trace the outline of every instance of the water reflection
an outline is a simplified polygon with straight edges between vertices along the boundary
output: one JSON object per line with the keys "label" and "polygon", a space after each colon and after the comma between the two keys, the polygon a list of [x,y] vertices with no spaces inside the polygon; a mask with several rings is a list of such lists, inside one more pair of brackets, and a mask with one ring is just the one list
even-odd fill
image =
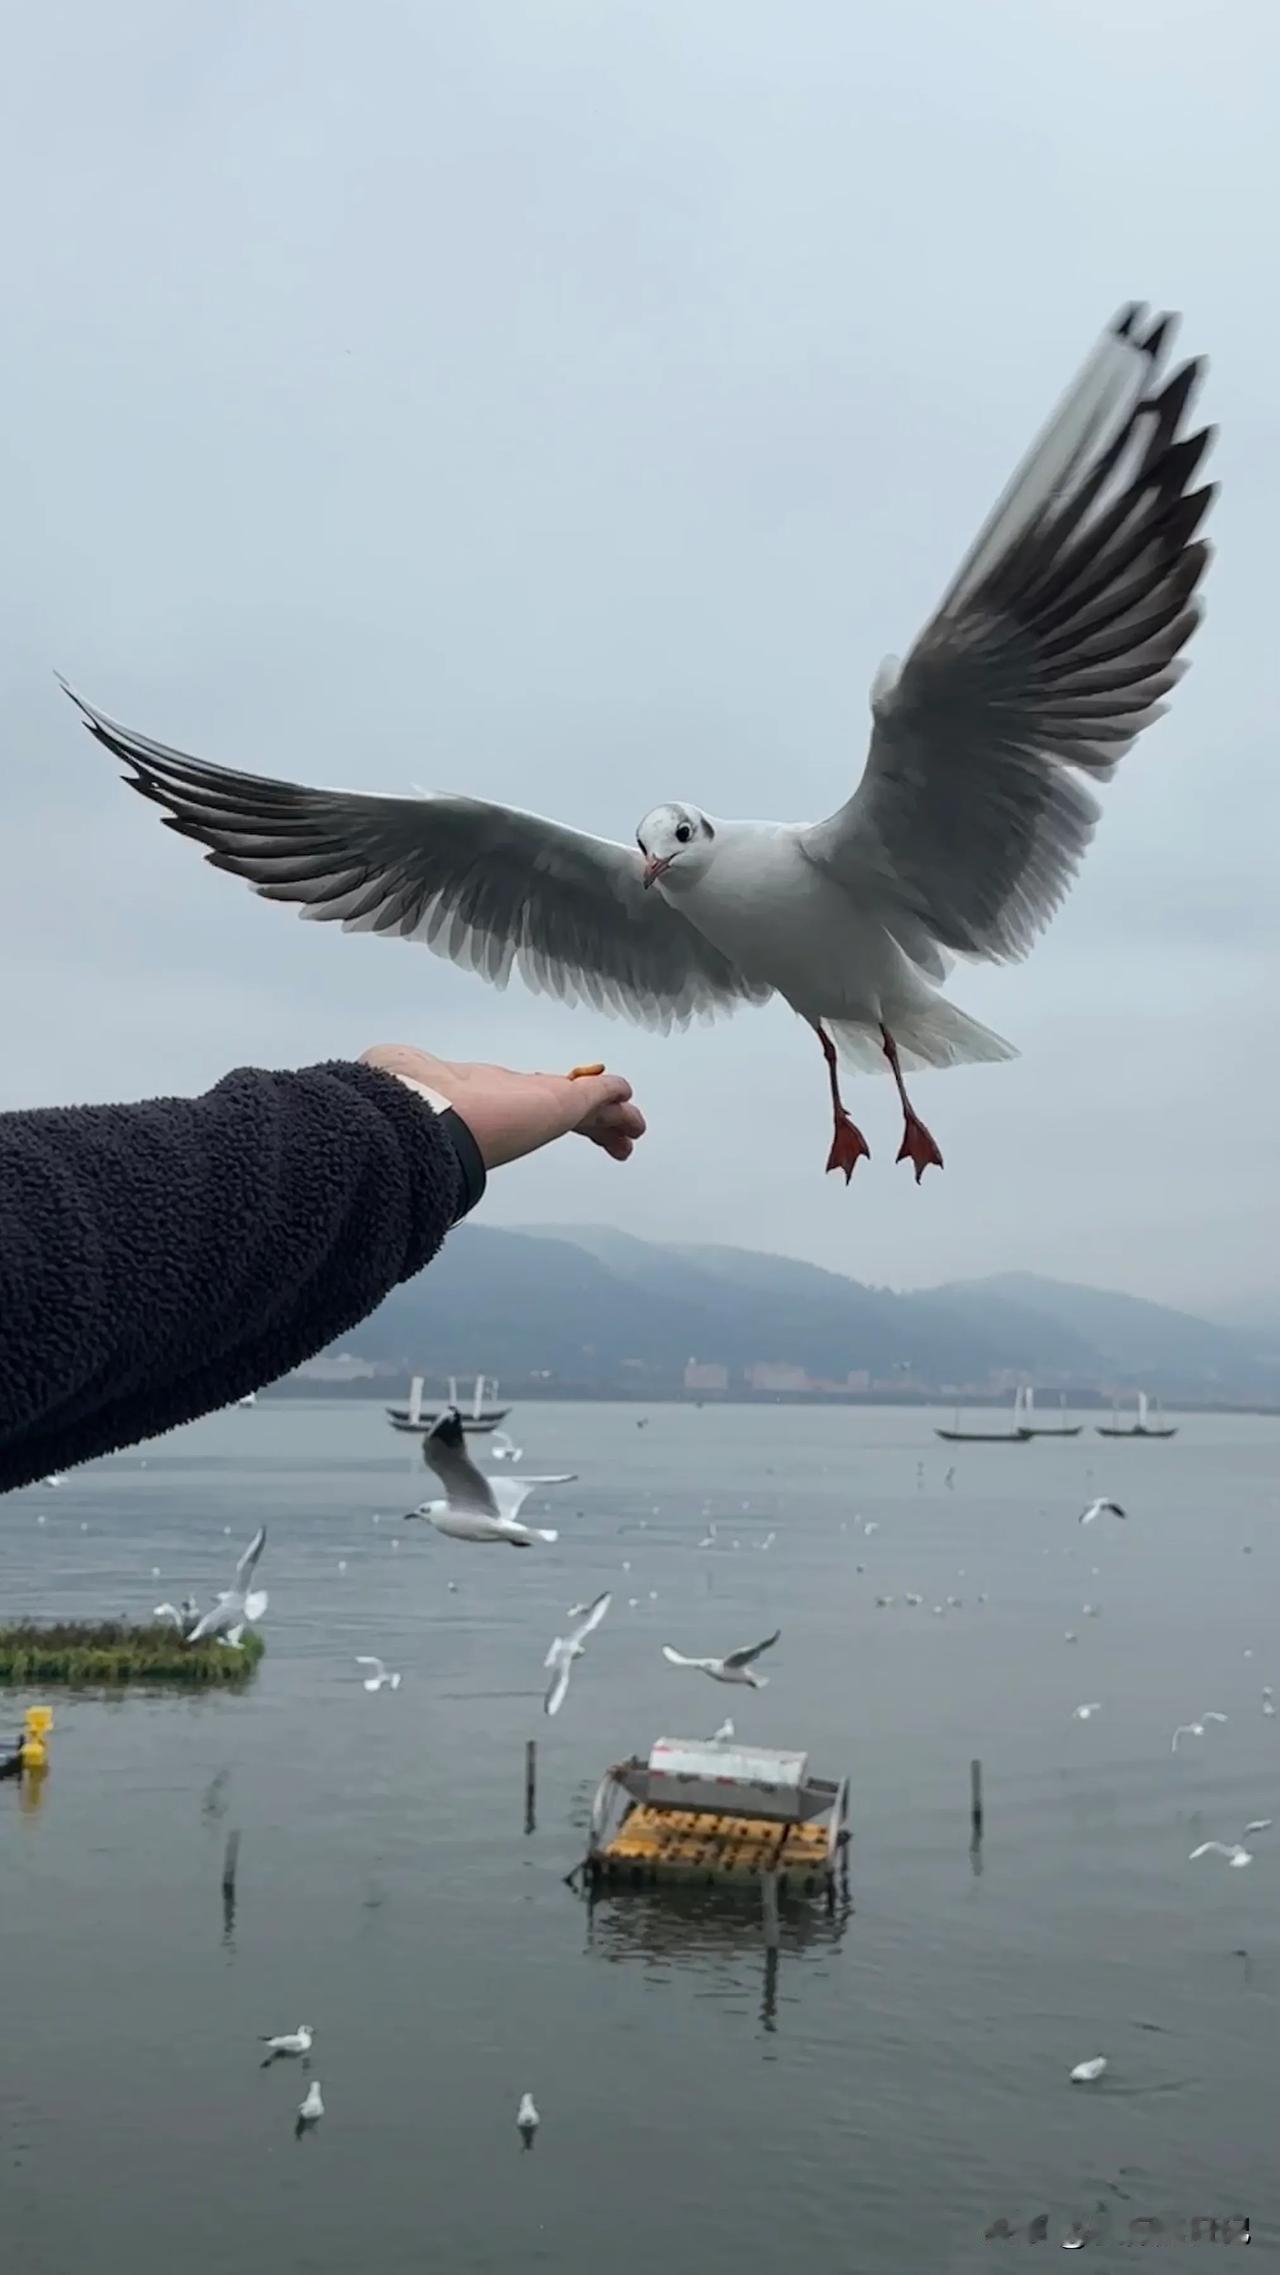
{"label": "water reflection", "polygon": [[759,1989],[761,2027],[770,2032],[776,2029],[780,1986],[785,1979],[788,1995],[796,1996],[802,1962],[829,1957],[840,1947],[853,1909],[846,1882],[833,1903],[817,1897],[782,1902],[776,1944],[768,1938],[757,1899],[743,1890],[672,1887],[661,1891],[605,1889],[585,1895],[587,1955],[616,1965],[637,1962],[657,1977],[692,1972],[705,1991]]}

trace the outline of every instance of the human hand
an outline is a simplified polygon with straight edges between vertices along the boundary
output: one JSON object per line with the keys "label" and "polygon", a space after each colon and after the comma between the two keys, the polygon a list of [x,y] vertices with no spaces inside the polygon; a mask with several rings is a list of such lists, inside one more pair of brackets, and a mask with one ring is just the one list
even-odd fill
{"label": "human hand", "polygon": [[372,1046],[361,1053],[361,1062],[415,1082],[445,1098],[470,1128],[488,1170],[522,1157],[569,1133],[582,1134],[618,1161],[626,1161],[647,1126],[625,1078],[607,1073],[576,1078],[517,1072],[494,1066],[443,1061],[408,1045]]}

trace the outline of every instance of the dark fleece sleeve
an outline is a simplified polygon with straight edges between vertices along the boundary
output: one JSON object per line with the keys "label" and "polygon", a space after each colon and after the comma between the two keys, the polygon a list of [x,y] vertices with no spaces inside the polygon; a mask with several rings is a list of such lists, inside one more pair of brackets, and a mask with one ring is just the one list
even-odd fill
{"label": "dark fleece sleeve", "polygon": [[366,1317],[395,1285],[422,1270],[484,1183],[471,1134],[381,1070],[339,1061],[294,1072],[235,1070],[202,1097],[0,1115],[0,1492],[163,1431],[230,1402],[295,1367]]}

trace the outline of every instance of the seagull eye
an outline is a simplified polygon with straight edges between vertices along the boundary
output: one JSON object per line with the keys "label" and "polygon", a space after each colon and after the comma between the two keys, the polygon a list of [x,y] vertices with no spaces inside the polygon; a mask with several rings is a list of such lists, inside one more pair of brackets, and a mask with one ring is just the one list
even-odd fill
{"label": "seagull eye", "polygon": [[683,822],[677,826],[675,834],[678,841],[686,844],[691,839],[692,833],[691,825]]}

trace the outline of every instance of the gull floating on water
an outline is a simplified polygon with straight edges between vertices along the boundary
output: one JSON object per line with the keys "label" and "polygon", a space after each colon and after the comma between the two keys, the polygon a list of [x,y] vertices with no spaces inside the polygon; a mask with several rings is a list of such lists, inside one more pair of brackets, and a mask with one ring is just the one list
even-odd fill
{"label": "gull floating on water", "polygon": [[1205,1725],[1210,1722],[1226,1723],[1229,1718],[1226,1714],[1209,1710],[1204,1710],[1199,1720],[1183,1725],[1177,1726],[1173,1734],[1171,1752],[1177,1752],[1180,1736],[1191,1735],[1200,1738],[1205,1736]]}
{"label": "gull floating on water", "polygon": [[1082,2061],[1070,2071],[1070,2082],[1094,2082],[1100,2078],[1108,2067],[1108,2058],[1103,2055]]}
{"label": "gull floating on water", "polygon": [[529,1527],[518,1521],[518,1511],[536,1487],[573,1481],[573,1473],[515,1479],[485,1477],[471,1458],[457,1407],[445,1409],[423,1439],[423,1457],[445,1488],[446,1500],[425,1502],[405,1519],[424,1518],[447,1537],[473,1543],[529,1547],[536,1542],[553,1543],[559,1538],[555,1529]]}
{"label": "gull floating on water", "polygon": [[1098,1497],[1080,1515],[1078,1521],[1083,1526],[1094,1522],[1102,1515],[1108,1514],[1122,1520],[1126,1518],[1126,1511],[1112,1499]]}
{"label": "gull floating on water", "polygon": [[1252,1853],[1239,1843],[1227,1844],[1214,1839],[1202,1843],[1190,1853],[1189,1861],[1194,1861],[1208,1854],[1214,1854],[1222,1857],[1234,1868],[1243,1868],[1253,1861]]}
{"label": "gull floating on water", "polygon": [[396,1691],[400,1686],[402,1678],[400,1672],[389,1672],[380,1658],[374,1655],[357,1655],[355,1659],[357,1666],[370,1668],[373,1672],[363,1680],[363,1686],[367,1692],[378,1693],[384,1686]]}
{"label": "gull floating on water", "polygon": [[266,2048],[266,2056],[261,2066],[265,2068],[280,2059],[303,2057],[310,2053],[314,2040],[313,2026],[304,2023],[298,2026],[295,2031],[264,2037],[261,2042]]}
{"label": "gull floating on water", "polygon": [[611,1592],[605,1591],[587,1607],[579,1625],[566,1637],[556,1637],[549,1648],[544,1664],[545,1669],[553,1670],[552,1679],[544,1698],[544,1712],[550,1717],[558,1712],[567,1693],[574,1661],[584,1656],[585,1638],[599,1626],[610,1606]]}
{"label": "gull floating on water", "polygon": [[262,1525],[238,1561],[232,1586],[220,1596],[214,1606],[199,1618],[186,1636],[186,1642],[193,1643],[215,1636],[230,1648],[242,1648],[244,1624],[258,1621],[268,1607],[269,1598],[266,1590],[253,1591],[250,1586],[267,1537],[267,1527]]}
{"label": "gull floating on water", "polygon": [[306,2095],[299,2106],[295,2130],[299,2137],[308,2128],[319,2122],[325,2114],[325,2110],[319,2081],[314,2081],[309,2085]]}
{"label": "gull floating on water", "polygon": [[782,1631],[778,1629],[761,1643],[733,1651],[722,1658],[693,1658],[682,1655],[667,1645],[663,1645],[663,1656],[670,1665],[704,1672],[712,1679],[725,1683],[742,1684],[757,1688],[765,1687],[768,1677],[755,1673],[753,1663],[758,1657],[777,1643]]}
{"label": "gull floating on water", "polygon": [[418,942],[500,986],[516,971],[537,989],[660,1029],[782,997],[815,1032],[825,1057],[834,1131],[826,1166],[849,1175],[869,1146],[842,1103],[838,1062],[893,1076],[904,1120],[900,1153],[919,1177],[942,1153],[910,1104],[903,1076],[912,1069],[1010,1058],[1013,1050],[939,992],[956,955],[1002,961],[1026,954],[1072,883],[1100,812],[1092,792],[1163,709],[1199,615],[1194,596],[1209,554],[1197,536],[1213,487],[1190,488],[1211,433],[1186,431],[1200,364],[1164,373],[1172,320],[1132,304],[1114,319],[1018,469],[905,660],[882,663],[871,690],[872,733],[861,781],[827,819],[814,823],[711,818],[690,802],[658,804],[640,821],[633,848],[469,794],[384,795],[318,790],[208,764],[122,727],[76,698],[85,724],[176,831],[208,849],[210,862],[311,917]]}
{"label": "gull floating on water", "polygon": [[533,2137],[541,2123],[540,2116],[531,2094],[527,2092],[521,2096],[516,2118],[517,2126],[523,2138],[526,2149],[532,2147]]}

